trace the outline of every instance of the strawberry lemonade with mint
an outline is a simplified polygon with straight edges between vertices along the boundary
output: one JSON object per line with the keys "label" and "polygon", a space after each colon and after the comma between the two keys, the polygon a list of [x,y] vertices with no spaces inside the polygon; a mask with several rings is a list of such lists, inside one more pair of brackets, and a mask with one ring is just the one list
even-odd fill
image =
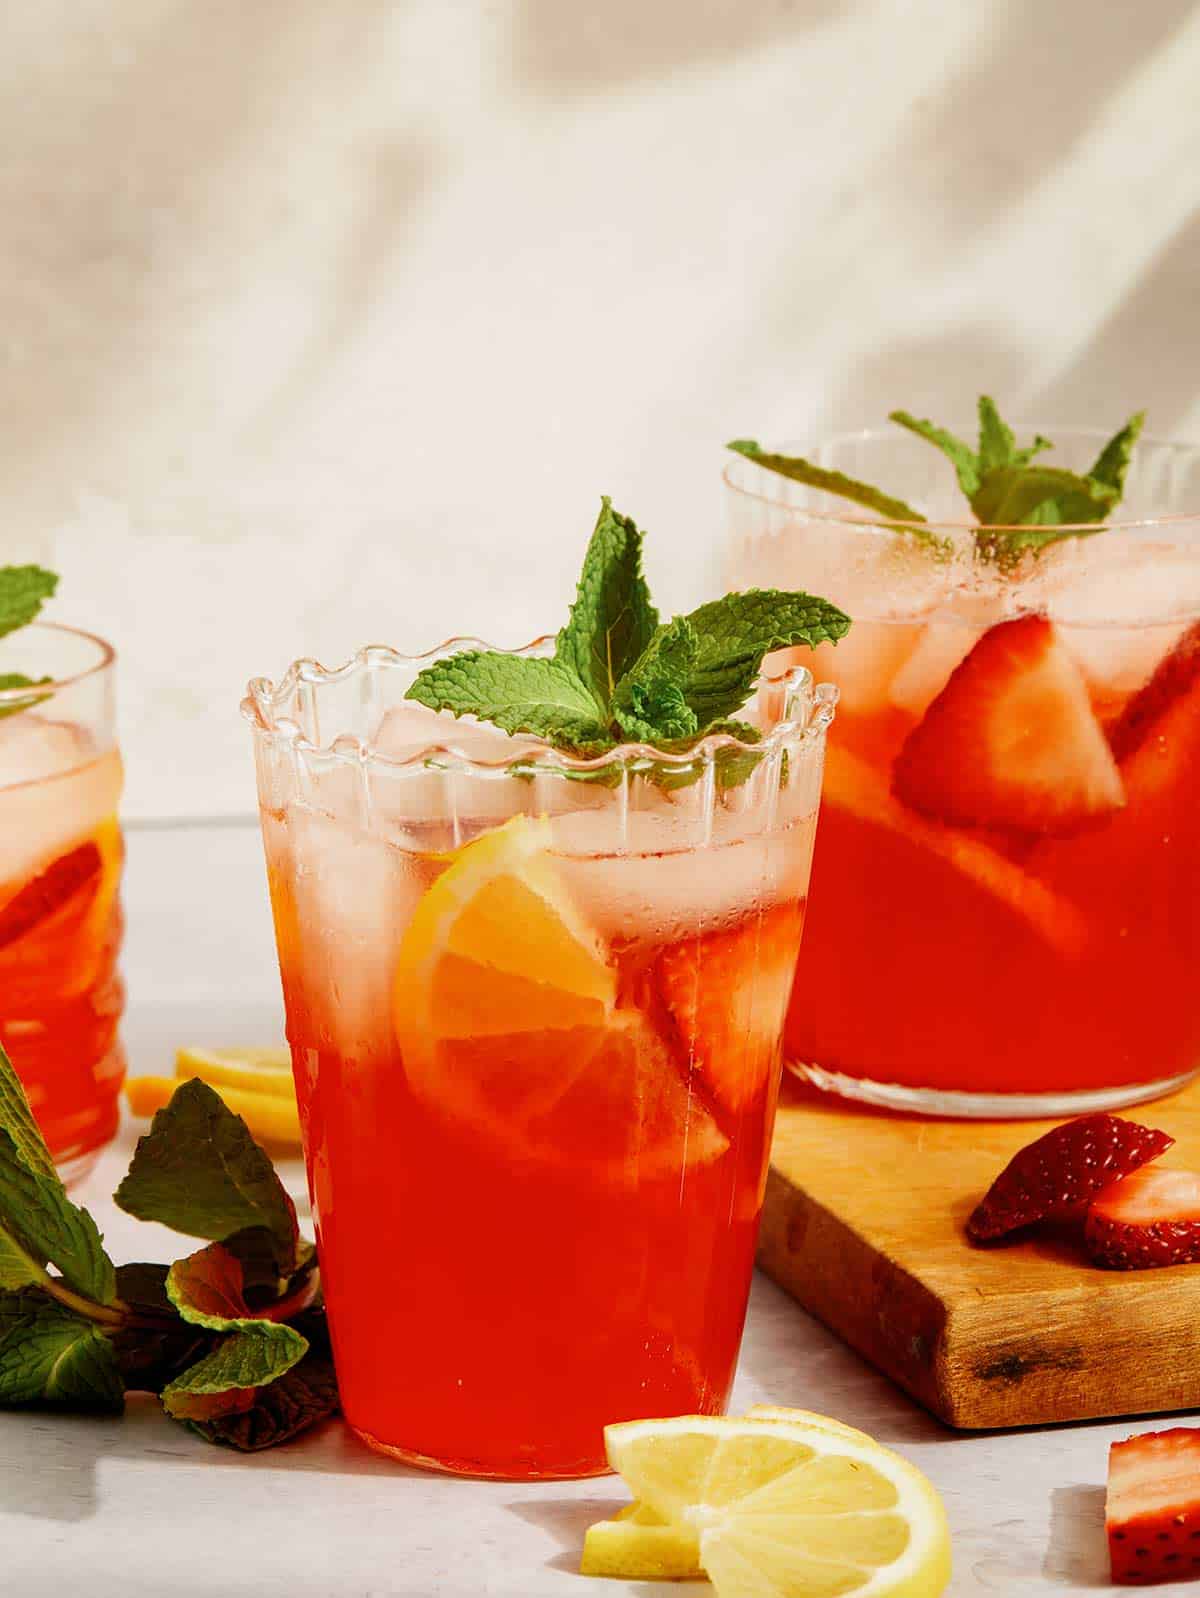
{"label": "strawberry lemonade with mint", "polygon": [[123,777],[114,729],[114,654],[105,642],[67,627],[30,622],[56,579],[34,567],[0,567],[0,709],[0,1042],[15,1065],[43,1135],[64,1179],[73,1182],[84,1175],[119,1125],[118,1097],[126,1063],[118,1034],[124,993],[117,966],[123,924],[119,893],[123,848],[117,813]]}
{"label": "strawberry lemonade with mint", "polygon": [[803,595],[736,596],[660,624],[640,573],[640,534],[605,503],[569,622],[557,639],[511,654],[454,644],[419,659],[370,648],[337,673],[301,663],[279,683],[255,682],[246,709],[254,730],[266,854],[323,1281],[344,1414],[370,1445],[410,1461],[464,1473],[521,1478],[585,1475],[606,1469],[601,1428],[614,1420],[723,1409],[733,1377],[752,1269],[788,1002],[803,919],[831,691],[814,689],[807,670],[760,680],[761,657],[780,642],[840,637],[847,622],[837,609]]}
{"label": "strawberry lemonade with mint", "polygon": [[[863,434],[833,442],[806,461],[743,445],[727,475],[739,580],[818,583],[855,614],[855,629],[839,652],[794,652],[840,686],[809,916],[787,1030],[787,1057],[817,1085],[893,1107],[966,1115],[1050,1114],[1129,1103],[1179,1086],[1200,1064],[1196,971],[1200,957],[1200,515],[1200,450],[1138,441],[1139,418],[1114,440],[1055,432],[1054,468],[1036,478],[996,416],[988,461],[988,401],[980,450],[898,412],[910,435]],[[985,530],[965,524],[952,483],[928,441],[956,453],[960,489],[977,503],[1003,490],[1022,512],[1054,493],[1029,522]],[[865,478],[904,494],[904,501],[846,503]]]}

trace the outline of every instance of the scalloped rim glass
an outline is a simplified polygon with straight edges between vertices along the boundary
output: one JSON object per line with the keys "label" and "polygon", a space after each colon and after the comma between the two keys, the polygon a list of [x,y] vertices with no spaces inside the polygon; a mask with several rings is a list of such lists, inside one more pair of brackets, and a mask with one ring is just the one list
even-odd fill
{"label": "scalloped rim glass", "polygon": [[[778,484],[791,483],[794,490],[835,497],[786,477],[735,451],[732,460],[726,463],[721,476],[730,491],[784,510],[802,511],[806,519],[870,531],[931,533],[970,540],[981,524],[969,517],[915,522],[826,509],[760,490],[770,481]],[[803,441],[785,440],[771,447],[775,453],[807,456],[847,445],[899,439],[902,429],[895,425],[891,428],[874,427],[852,430]],[[1194,521],[1200,531],[1200,503],[1193,512],[1175,512],[1095,523],[1060,524],[1057,531],[1091,536],[1102,530],[1154,529]],[[1101,429],[1020,422],[1013,427],[1018,434],[1044,432],[1062,439],[1089,439],[1103,445],[1112,435]],[[1180,454],[1200,455],[1200,444],[1143,434],[1135,447],[1135,453],[1152,447]],[[978,423],[953,422],[950,430],[961,436],[973,435]],[[1004,533],[1019,531],[1017,525],[989,524],[989,529]],[[760,489],[738,479],[741,472],[760,479]],[[947,459],[946,472],[954,470]]]}
{"label": "scalloped rim glass", "polygon": [[[359,767],[374,763],[394,771],[424,772],[432,761],[480,776],[506,776],[514,765],[545,772],[592,773],[617,765],[633,770],[650,765],[681,770],[702,762],[711,764],[719,752],[728,749],[765,755],[803,741],[819,742],[833,718],[838,694],[833,683],[815,683],[807,667],[791,667],[777,674],[761,673],[755,688],[775,697],[781,714],[761,740],[752,744],[726,733],[709,735],[685,752],[668,752],[642,742],[622,743],[595,757],[575,756],[534,738],[541,748],[489,761],[468,755],[451,741],[437,740],[400,759],[383,754],[355,734],[339,733],[326,744],[321,742],[313,698],[316,689],[345,681],[356,674],[392,669],[406,671],[467,650],[490,650],[512,656],[545,656],[553,648],[553,635],[544,635],[524,646],[505,650],[474,637],[453,637],[421,654],[406,654],[389,646],[371,645],[359,650],[341,666],[329,670],[307,656],[293,662],[278,683],[261,676],[251,680],[240,711],[254,729],[308,757],[337,759]],[[292,703],[318,732],[308,732],[296,717],[283,712]]]}

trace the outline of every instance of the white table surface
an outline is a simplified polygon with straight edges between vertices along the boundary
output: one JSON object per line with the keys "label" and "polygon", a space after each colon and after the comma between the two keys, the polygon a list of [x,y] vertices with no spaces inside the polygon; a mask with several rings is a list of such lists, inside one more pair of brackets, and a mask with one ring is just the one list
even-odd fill
{"label": "white table surface", "polygon": [[[503,1595],[524,1598],[711,1592],[706,1586],[587,1582],[575,1573],[584,1529],[624,1500],[616,1480],[527,1485],[463,1481],[412,1471],[372,1455],[336,1421],[280,1450],[247,1457],[209,1445],[166,1418],[151,1399],[137,1399],[119,1420],[11,1412],[0,1414],[0,1593],[18,1598],[60,1598],[75,1585],[90,1598],[279,1595],[295,1598]],[[735,1396],[738,1407],[765,1400],[819,1409],[867,1430],[909,1456],[931,1477],[945,1498],[954,1540],[953,1594],[1085,1594],[1107,1584],[1102,1494],[1109,1441],[1150,1423],[1100,1424],[988,1435],[953,1434],[917,1407],[761,1276],[755,1284]],[[178,1042],[266,1042],[282,1036],[277,983],[257,829],[246,825],[134,831],[129,838],[126,1036],[134,1072],[167,1072]],[[128,1123],[79,1196],[95,1212],[115,1258],[175,1258],[178,1239],[120,1215],[108,1198],[127,1164],[134,1134]],[[303,1194],[299,1162],[285,1173],[290,1188]],[[1200,1592],[1189,1583],[1154,1590]]]}

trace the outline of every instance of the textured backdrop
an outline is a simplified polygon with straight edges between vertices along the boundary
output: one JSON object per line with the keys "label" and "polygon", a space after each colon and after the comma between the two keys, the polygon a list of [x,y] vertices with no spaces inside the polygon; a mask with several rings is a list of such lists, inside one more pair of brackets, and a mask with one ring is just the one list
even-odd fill
{"label": "textured backdrop", "polygon": [[667,603],[693,601],[718,580],[720,441],[734,433],[794,435],[878,419],[894,403],[953,415],[986,386],[1020,415],[1108,423],[1145,402],[1156,433],[1200,432],[1198,321],[1200,11],[1188,0],[1099,5],[1089,0],[410,0],[21,0],[0,10],[0,376],[4,512],[0,558],[52,557],[65,575],[56,614],[107,631],[121,648],[131,815],[244,813],[254,805],[247,741],[235,709],[245,678],[304,651],[330,662],[367,640],[421,647],[454,629],[513,643],[557,622],[601,490],[649,526],[651,572]]}

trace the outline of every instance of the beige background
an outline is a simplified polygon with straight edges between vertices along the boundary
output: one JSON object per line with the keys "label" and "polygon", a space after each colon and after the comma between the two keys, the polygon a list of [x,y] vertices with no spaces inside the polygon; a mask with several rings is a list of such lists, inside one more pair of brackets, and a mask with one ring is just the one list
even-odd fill
{"label": "beige background", "polygon": [[331,662],[366,640],[421,646],[455,630],[513,642],[557,623],[601,490],[651,529],[651,572],[667,604],[692,602],[718,580],[720,442],[735,433],[791,436],[878,419],[894,403],[954,415],[986,386],[1020,415],[1106,423],[1144,402],[1156,433],[1200,433],[1200,351],[1197,337],[1200,9],[1184,0],[420,0],[13,0],[0,11],[0,398],[4,511],[0,558],[53,558],[65,576],[57,614],[108,632],[121,646],[131,815],[244,813],[254,804],[247,741],[235,708],[245,678],[306,652]]}

